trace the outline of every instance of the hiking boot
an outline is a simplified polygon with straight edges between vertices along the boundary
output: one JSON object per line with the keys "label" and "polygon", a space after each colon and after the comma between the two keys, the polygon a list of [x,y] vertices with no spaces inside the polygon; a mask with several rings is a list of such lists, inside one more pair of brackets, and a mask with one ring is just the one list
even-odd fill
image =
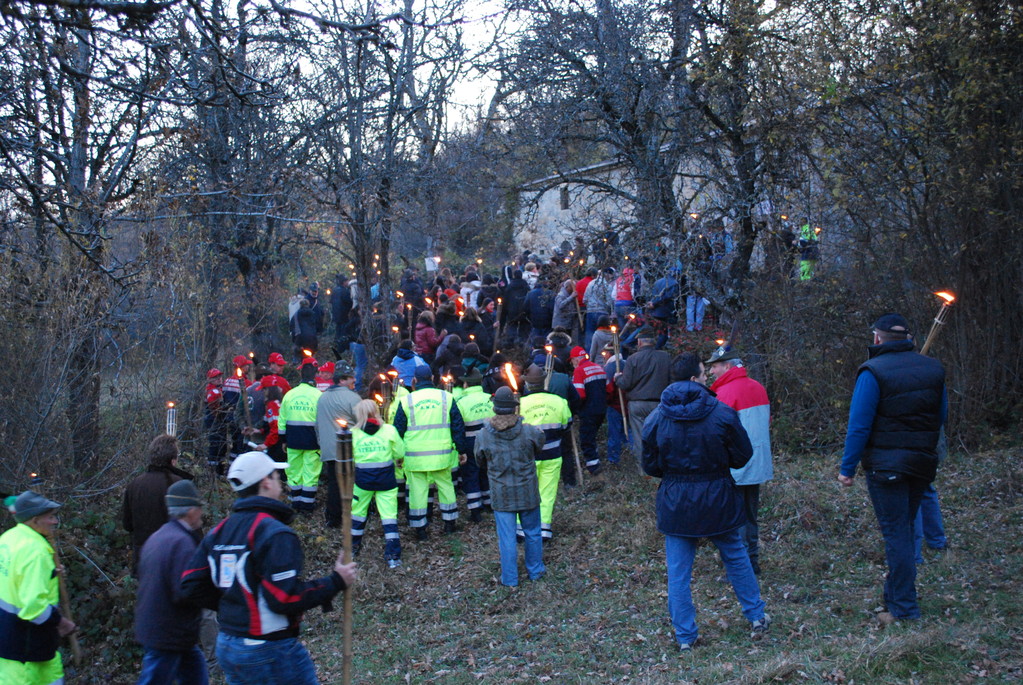
{"label": "hiking boot", "polygon": [[444,521],[444,534],[452,534],[457,532],[456,522],[452,520],[448,521]]}
{"label": "hiking boot", "polygon": [[474,509],[470,510],[470,518],[471,522],[475,523],[479,523],[483,521],[482,511],[479,507]]}
{"label": "hiking boot", "polygon": [[424,526],[415,528],[415,537],[417,541],[425,541],[428,537],[428,533],[427,528]]}
{"label": "hiking boot", "polygon": [[768,631],[771,621],[769,615],[765,613],[763,618],[752,622],[751,628],[752,630],[751,637],[755,638],[759,638],[765,635]]}

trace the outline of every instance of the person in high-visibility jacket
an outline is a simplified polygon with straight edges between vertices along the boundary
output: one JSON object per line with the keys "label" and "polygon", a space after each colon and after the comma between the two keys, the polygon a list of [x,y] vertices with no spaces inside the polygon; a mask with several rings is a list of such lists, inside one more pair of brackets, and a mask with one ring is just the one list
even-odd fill
{"label": "person in high-visibility jacket", "polygon": [[568,403],[565,399],[543,389],[544,370],[534,364],[527,369],[523,377],[528,393],[520,400],[520,413],[524,422],[543,430],[545,438],[544,448],[536,460],[541,501],[540,505],[542,538],[547,541],[553,537],[552,522],[562,464],[561,440],[567,439],[572,419]]}
{"label": "person in high-visibility jacket", "polygon": [[31,491],[26,491],[15,499],[13,511],[17,524],[0,536],[0,683],[7,685],[40,685],[63,682],[63,665],[58,648],[60,638],[78,629],[71,620],[62,616],[59,607],[59,576],[65,569],[56,567],[53,548],[47,538],[51,536],[58,522],[55,512],[61,505]]}
{"label": "person in high-visibility jacket", "polygon": [[491,398],[481,387],[483,375],[477,368],[472,368],[462,379],[464,393],[455,401],[465,423],[465,433],[469,448],[465,463],[461,468],[462,482],[471,521],[476,522],[482,521],[482,507],[490,505],[489,483],[485,472],[481,470],[475,459],[474,452],[475,439],[487,419],[495,415]]}
{"label": "person in high-visibility jacket", "polygon": [[469,451],[466,439],[463,419],[451,393],[434,387],[430,367],[417,367],[415,371],[413,391],[399,401],[393,425],[405,442],[406,451],[404,469],[408,485],[409,507],[409,524],[416,532],[417,539],[422,540],[427,537],[427,510],[429,485],[432,481],[437,486],[439,505],[446,533],[453,533],[458,516],[457,503],[451,475],[451,454],[453,446],[463,458]]}
{"label": "person in high-visibility jacket", "polygon": [[355,476],[352,507],[352,529],[353,553],[357,553],[361,546],[371,501],[375,502],[382,524],[385,540],[384,555],[390,569],[400,566],[401,549],[398,528],[398,488],[395,476],[395,465],[403,460],[405,453],[405,444],[394,427],[382,421],[377,403],[372,400],[362,400],[355,407],[356,423],[352,431],[352,445]]}
{"label": "person in high-visibility jacket", "polygon": [[322,465],[316,430],[317,420],[317,405],[322,394],[315,386],[317,367],[315,359],[307,356],[300,364],[300,383],[285,395],[281,404],[278,421],[278,432],[281,440],[286,443],[288,462],[286,472],[291,492],[292,509],[301,512],[311,512],[315,507],[315,502]]}

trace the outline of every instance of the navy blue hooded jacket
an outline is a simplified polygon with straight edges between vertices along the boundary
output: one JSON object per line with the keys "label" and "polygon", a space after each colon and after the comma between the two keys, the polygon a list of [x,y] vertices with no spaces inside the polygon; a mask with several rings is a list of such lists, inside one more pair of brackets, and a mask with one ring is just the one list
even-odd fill
{"label": "navy blue hooded jacket", "polygon": [[662,392],[660,405],[647,418],[642,434],[644,471],[651,476],[661,478],[656,504],[658,530],[665,534],[686,537],[710,537],[734,530],[746,522],[742,498],[729,469],[743,467],[752,458],[753,448],[735,410],[717,400],[704,385],[690,381],[672,383]]}

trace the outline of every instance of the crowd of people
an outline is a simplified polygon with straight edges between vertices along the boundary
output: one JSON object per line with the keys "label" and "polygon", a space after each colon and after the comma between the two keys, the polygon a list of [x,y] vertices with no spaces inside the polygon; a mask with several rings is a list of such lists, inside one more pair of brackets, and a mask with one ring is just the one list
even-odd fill
{"label": "crowd of people", "polygon": [[[469,266],[457,280],[444,270],[425,288],[414,269],[407,270],[389,306],[394,337],[389,363],[369,371],[356,302],[342,278],[332,360],[319,363],[316,342],[304,337],[291,362],[275,351],[263,362],[239,354],[228,373],[210,368],[206,393],[209,470],[230,483],[238,497],[230,516],[203,537],[199,534],[203,502],[189,474],[178,468],[175,436],[159,436],[149,447],[149,470],[129,486],[124,501],[124,527],[131,532],[139,590],[135,634],[146,650],[140,682],[167,682],[166,673],[189,674],[189,682],[207,682],[203,653],[195,646],[217,613],[217,637],[205,639],[207,658],[215,654],[228,682],[316,683],[315,668],[297,636],[302,613],[318,605],[329,611],[332,598],[357,580],[357,566],[338,557],[330,576],[304,581],[302,547],[288,523],[321,509],[326,528],[342,526],[342,496],[338,483],[337,426],[351,427],[355,479],[351,513],[353,553],[376,545],[364,540],[372,503],[381,522],[383,559],[391,569],[402,564],[402,537],[427,540],[437,518],[445,535],[456,534],[463,510],[473,526],[493,517],[500,562],[500,585],[520,584],[516,540],[523,542],[525,575],[534,582],[545,576],[544,547],[554,539],[561,489],[599,484],[607,472],[630,460],[641,473],[660,479],[656,507],[657,528],[665,535],[669,611],[679,649],[689,651],[699,638],[690,586],[697,541],[706,537],[716,546],[753,637],[762,635],[772,623],[760,593],[759,487],[772,478],[770,403],[764,387],[749,376],[739,352],[725,342],[705,361],[689,349],[673,358],[663,349],[687,296],[676,265],[651,283],[641,267],[589,269],[579,281],[563,277],[556,264],[539,267],[532,260],[493,278]],[[904,319],[883,317],[874,325],[877,360],[864,365],[854,398],[855,417],[839,480],[848,485],[859,461],[869,473],[870,493],[885,536],[890,572],[884,595],[896,620],[919,616],[905,544],[913,545],[912,521],[934,475],[937,436],[945,405],[940,364],[914,353]],[[33,500],[20,517],[60,505]],[[685,328],[703,326],[695,306]],[[907,358],[921,374],[899,375]],[[904,429],[920,433],[907,442],[897,434]],[[299,313],[320,307],[303,299]],[[908,409],[897,400],[909,393],[913,401]],[[861,389],[864,374],[877,382]]]}

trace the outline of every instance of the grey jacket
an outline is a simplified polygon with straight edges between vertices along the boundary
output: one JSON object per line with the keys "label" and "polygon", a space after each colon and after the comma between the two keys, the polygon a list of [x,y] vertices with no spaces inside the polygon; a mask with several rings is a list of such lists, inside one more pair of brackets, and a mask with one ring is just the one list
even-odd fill
{"label": "grey jacket", "polygon": [[333,385],[323,392],[317,403],[316,431],[319,444],[321,461],[336,461],[336,435],[339,428],[338,419],[345,419],[350,429],[355,423],[355,407],[362,398],[355,392],[345,386],[339,385]]}
{"label": "grey jacket", "polygon": [[516,417],[516,423],[504,430],[497,430],[492,423],[497,418],[499,426],[504,416],[497,416],[489,419],[476,437],[474,453],[481,468],[486,464],[490,485],[492,508],[496,511],[528,511],[540,506],[540,498],[535,459],[543,449],[545,438],[542,430],[522,422],[521,417]]}
{"label": "grey jacket", "polygon": [[671,359],[668,353],[651,347],[640,348],[640,349],[626,360],[622,373],[622,377],[616,382],[618,387],[627,393],[627,398],[631,401],[648,401],[659,402],[663,391],[671,382],[670,375]]}

